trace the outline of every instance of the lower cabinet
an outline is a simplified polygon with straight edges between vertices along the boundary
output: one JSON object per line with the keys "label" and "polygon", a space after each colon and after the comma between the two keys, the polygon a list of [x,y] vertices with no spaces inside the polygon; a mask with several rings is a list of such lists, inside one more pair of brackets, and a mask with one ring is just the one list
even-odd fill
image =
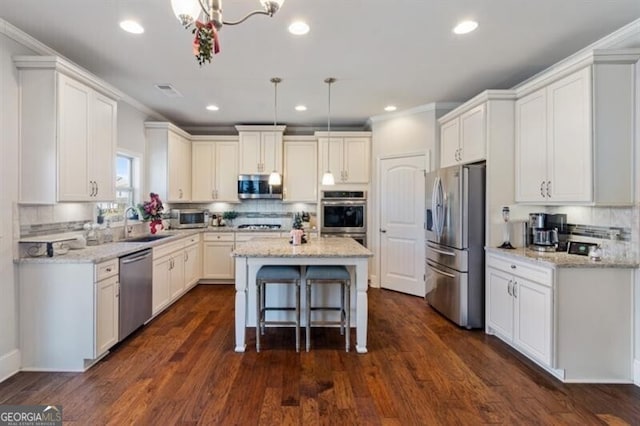
{"label": "lower cabinet", "polygon": [[552,308],[551,269],[547,278],[538,283],[524,277],[531,267],[513,261],[504,266],[504,261],[488,258],[486,271],[487,305],[487,327],[502,338],[523,350],[540,362],[551,367],[552,329]]}
{"label": "lower cabinet", "polygon": [[158,246],[153,248],[153,259],[152,314],[156,315],[196,284],[200,278],[201,272],[200,247],[200,235],[198,234],[177,241]]}
{"label": "lower cabinet", "polygon": [[545,266],[535,259],[492,252],[486,255],[486,332],[497,336],[561,380],[567,382],[592,382],[631,383],[633,379],[633,267],[602,267],[593,264],[577,265],[573,263]]}
{"label": "lower cabinet", "polygon": [[234,258],[230,255],[234,249],[234,232],[209,232],[204,235],[203,251],[204,255],[203,270],[203,278],[215,280],[233,280],[235,275],[235,265]]}
{"label": "lower cabinet", "polygon": [[95,265],[90,263],[21,263],[18,268],[20,284],[19,289],[20,334],[21,350],[21,371],[84,371],[105,355],[118,340],[119,289],[118,258]]}

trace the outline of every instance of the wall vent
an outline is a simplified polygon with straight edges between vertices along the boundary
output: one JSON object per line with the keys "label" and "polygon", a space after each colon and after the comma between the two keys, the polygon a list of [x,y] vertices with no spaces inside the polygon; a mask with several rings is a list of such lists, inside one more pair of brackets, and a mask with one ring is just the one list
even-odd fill
{"label": "wall vent", "polygon": [[172,98],[183,97],[183,95],[174,88],[171,84],[167,83],[162,83],[164,84],[155,84],[155,87],[166,96],[170,98]]}

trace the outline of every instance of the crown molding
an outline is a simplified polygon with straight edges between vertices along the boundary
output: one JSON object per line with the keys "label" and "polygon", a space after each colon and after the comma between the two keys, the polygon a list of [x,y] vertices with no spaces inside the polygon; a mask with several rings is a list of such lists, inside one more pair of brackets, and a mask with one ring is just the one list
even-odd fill
{"label": "crown molding", "polygon": [[267,132],[271,131],[282,132],[286,129],[286,125],[272,126],[274,125],[237,125],[233,127],[235,127],[238,132],[251,131],[262,131]]}
{"label": "crown molding", "polygon": [[165,130],[169,130],[179,135],[191,140],[192,135],[170,122],[160,121],[148,121],[144,123],[145,130],[154,129]]}
{"label": "crown molding", "polygon": [[330,136],[337,137],[371,137],[372,132],[368,131],[330,131],[332,132],[324,131],[316,131],[314,134],[315,137],[320,138],[326,138]]}
{"label": "crown molding", "polygon": [[450,110],[459,106],[460,102],[433,102],[435,103],[430,103],[404,110],[370,117],[367,121],[373,123],[385,121],[432,111],[441,110]]}
{"label": "crown molding", "polygon": [[444,115],[437,120],[441,123],[445,122],[470,110],[481,104],[491,101],[514,101],[517,99],[515,90],[485,90],[453,110]]}

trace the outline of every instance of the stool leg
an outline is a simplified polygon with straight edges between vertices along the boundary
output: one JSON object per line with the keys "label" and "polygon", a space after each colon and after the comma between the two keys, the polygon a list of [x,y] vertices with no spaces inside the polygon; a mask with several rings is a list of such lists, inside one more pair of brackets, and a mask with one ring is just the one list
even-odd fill
{"label": "stool leg", "polygon": [[260,282],[256,282],[256,352],[260,352],[260,340],[261,310],[261,299]]}
{"label": "stool leg", "polygon": [[296,327],[296,352],[300,352],[300,318],[301,314],[300,309],[300,282],[298,279],[295,283],[296,289]]}
{"label": "stool leg", "polygon": [[306,334],[305,332],[306,338],[306,351],[308,352],[310,349],[310,343],[311,321],[311,280],[306,280],[306,299],[307,303],[306,310]]}
{"label": "stool leg", "polygon": [[346,282],[341,280],[340,285],[341,298],[340,315],[340,335],[344,335],[345,330],[344,323],[346,314],[345,309],[345,286]]}
{"label": "stool leg", "polygon": [[267,292],[266,286],[266,282],[262,281],[261,284],[261,313],[262,311],[261,318],[261,334],[264,335],[265,333],[265,326],[264,322],[266,321],[266,290]]}
{"label": "stool leg", "polygon": [[348,279],[345,283],[346,291],[346,334],[345,338],[346,340],[346,352],[349,352],[350,342],[350,282]]}

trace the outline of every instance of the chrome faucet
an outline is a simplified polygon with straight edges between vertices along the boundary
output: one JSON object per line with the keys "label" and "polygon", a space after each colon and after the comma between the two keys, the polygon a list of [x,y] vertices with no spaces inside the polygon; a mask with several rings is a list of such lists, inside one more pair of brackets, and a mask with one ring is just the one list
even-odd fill
{"label": "chrome faucet", "polygon": [[132,233],[132,226],[128,226],[128,212],[131,210],[135,214],[137,214],[137,210],[134,206],[130,206],[125,209],[124,214],[124,239],[128,239],[129,238],[131,233]]}

